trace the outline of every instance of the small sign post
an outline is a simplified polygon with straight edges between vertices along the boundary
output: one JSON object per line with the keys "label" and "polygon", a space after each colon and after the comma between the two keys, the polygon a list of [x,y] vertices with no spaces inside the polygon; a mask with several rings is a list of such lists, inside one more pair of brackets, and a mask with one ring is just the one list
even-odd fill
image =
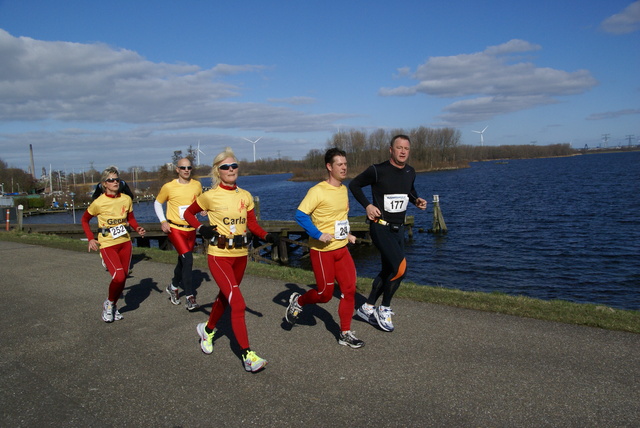
{"label": "small sign post", "polygon": [[23,217],[23,212],[24,208],[22,204],[19,204],[17,208],[17,215],[18,227],[18,231],[22,231]]}

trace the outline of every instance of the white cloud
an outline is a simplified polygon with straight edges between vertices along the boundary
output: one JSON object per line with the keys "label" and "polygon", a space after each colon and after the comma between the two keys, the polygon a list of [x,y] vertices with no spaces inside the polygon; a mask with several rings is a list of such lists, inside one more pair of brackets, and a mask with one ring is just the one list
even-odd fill
{"label": "white cloud", "polygon": [[601,30],[615,34],[628,34],[640,30],[640,1],[635,1],[628,6],[621,12],[613,15],[604,20],[600,25]]}
{"label": "white cloud", "polygon": [[[272,135],[264,138],[264,156],[274,157],[279,150],[283,156],[301,158],[314,142],[294,143],[275,133],[287,134],[329,132],[335,129],[335,122],[349,118],[354,115],[333,113],[311,114],[296,110],[292,106],[315,103],[315,98],[297,97],[271,100],[288,104],[278,106],[270,103],[239,101],[245,89],[239,81],[243,74],[268,72],[272,67],[249,64],[222,64],[206,69],[190,64],[155,63],[130,50],[114,48],[102,43],[85,44],[81,43],[41,41],[26,37],[15,37],[0,28],[0,156],[11,165],[22,167],[28,145],[33,143],[37,162],[65,163],[57,167],[86,168],[91,159],[98,165],[116,162],[120,164],[151,166],[166,163],[173,150],[183,150],[200,139],[210,153],[236,143],[238,157],[252,151],[237,134],[246,130]],[[100,147],[106,147],[111,155],[106,160]]]}
{"label": "white cloud", "polygon": [[[104,44],[88,44],[41,41],[26,37],[14,37],[0,28],[0,122],[53,120],[67,122],[104,123],[109,122],[153,126],[159,129],[214,128],[235,129],[259,129],[264,132],[319,131],[332,129],[332,122],[348,116],[336,114],[309,115],[289,108],[273,106],[266,103],[243,103],[232,100],[241,95],[241,88],[224,80],[226,76],[264,71],[266,66],[219,64],[209,69],[203,69],[195,65],[154,63],[129,50],[113,48]],[[298,104],[311,102],[309,98],[298,97]]]}
{"label": "white cloud", "polygon": [[444,98],[468,98],[451,104],[443,109],[447,112],[440,117],[449,125],[480,121],[484,121],[496,115],[503,114],[558,102],[554,97],[581,94],[598,83],[586,69],[570,72],[544,67],[537,67],[534,63],[523,61],[522,54],[529,52],[540,50],[541,46],[522,40],[515,39],[497,46],[490,46],[481,52],[445,57],[432,57],[418,67],[411,77],[419,82],[415,85],[380,89],[379,94],[383,96],[412,96],[420,93]]}

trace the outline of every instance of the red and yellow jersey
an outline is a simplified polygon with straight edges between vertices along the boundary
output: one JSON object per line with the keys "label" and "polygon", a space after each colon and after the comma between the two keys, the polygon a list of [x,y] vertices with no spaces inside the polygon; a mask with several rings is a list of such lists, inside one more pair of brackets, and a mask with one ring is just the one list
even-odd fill
{"label": "red and yellow jersey", "polygon": [[[197,198],[197,202],[200,207],[208,212],[208,218],[211,225],[216,225],[218,233],[227,237],[248,233],[247,212],[254,208],[253,196],[247,191],[238,187],[230,190],[219,186],[205,192]],[[222,249],[211,243],[208,247],[208,254],[216,256],[233,257],[247,256],[248,252],[248,248],[236,248],[230,249],[226,248]]]}
{"label": "red and yellow jersey", "polygon": [[297,208],[310,216],[313,223],[322,233],[327,233],[332,235],[337,239],[333,239],[328,243],[324,243],[311,237],[309,239],[310,248],[319,251],[331,251],[344,247],[348,242],[348,233],[349,229],[348,222],[349,202],[347,188],[342,184],[338,187],[333,186],[325,181],[323,181],[310,188],[305,197]]}
{"label": "red and yellow jersey", "polygon": [[104,248],[126,242],[131,239],[129,234],[126,228],[128,213],[133,210],[132,200],[128,195],[121,193],[114,197],[110,197],[103,193],[91,203],[87,210],[89,214],[97,218],[99,230],[98,233],[98,240],[101,248]]}
{"label": "red and yellow jersey", "polygon": [[188,226],[188,222],[184,219],[184,212],[202,193],[202,185],[198,180],[192,179],[187,184],[182,184],[176,179],[163,185],[156,199],[159,203],[163,204],[167,201],[166,217],[170,222],[170,226],[184,230],[192,230],[192,228],[180,228],[172,224]]}

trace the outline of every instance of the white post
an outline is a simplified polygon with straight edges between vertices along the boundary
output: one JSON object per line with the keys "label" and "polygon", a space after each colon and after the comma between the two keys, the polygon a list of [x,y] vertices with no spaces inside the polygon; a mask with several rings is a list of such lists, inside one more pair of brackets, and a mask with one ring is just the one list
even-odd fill
{"label": "white post", "polygon": [[23,209],[24,209],[23,205],[19,204],[17,208],[17,215],[18,227],[18,231],[21,231],[22,229],[23,217]]}

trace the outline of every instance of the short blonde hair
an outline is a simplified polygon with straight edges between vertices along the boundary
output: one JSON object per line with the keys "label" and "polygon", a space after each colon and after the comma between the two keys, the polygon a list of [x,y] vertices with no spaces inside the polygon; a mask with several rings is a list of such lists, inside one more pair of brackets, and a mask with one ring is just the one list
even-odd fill
{"label": "short blonde hair", "polygon": [[114,174],[119,177],[119,172],[116,166],[109,166],[109,167],[105,169],[102,173],[101,180],[101,182],[103,182],[108,178],[110,174]]}

